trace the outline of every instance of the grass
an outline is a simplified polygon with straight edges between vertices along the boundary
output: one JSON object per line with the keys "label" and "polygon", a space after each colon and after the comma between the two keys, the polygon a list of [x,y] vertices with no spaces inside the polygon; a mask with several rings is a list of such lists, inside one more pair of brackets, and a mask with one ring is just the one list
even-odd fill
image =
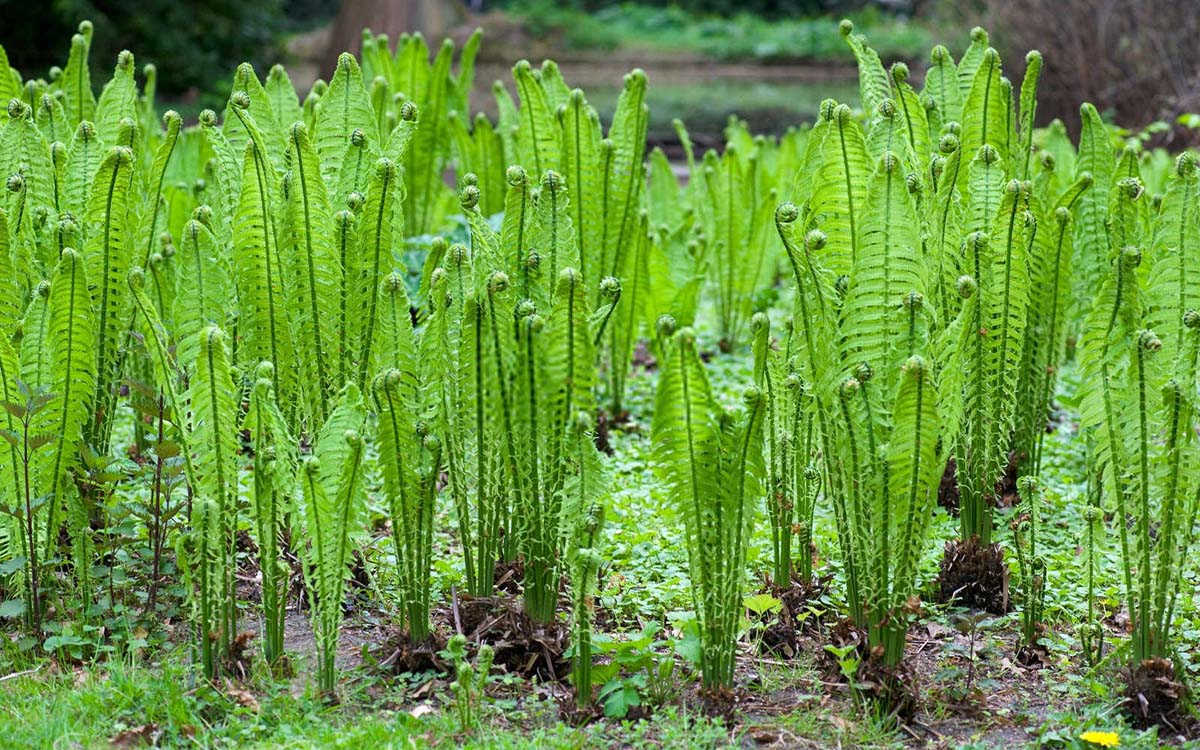
{"label": "grass", "polygon": [[576,728],[556,721],[554,705],[536,699],[523,701],[519,707],[497,700],[485,712],[483,725],[471,735],[461,732],[448,705],[448,691],[414,703],[409,682],[388,685],[363,677],[348,682],[341,705],[326,704],[307,689],[257,676],[237,688],[207,686],[193,682],[182,651],[163,652],[155,663],[133,666],[117,662],[65,671],[57,670],[9,679],[0,688],[0,746],[34,748],[78,747],[99,749],[124,742],[136,745],[139,737],[161,746],[310,748],[409,747],[443,744],[482,748],[537,747],[574,748],[602,745],[618,740],[632,747],[712,747],[725,743],[727,731],[707,718],[667,709],[648,722],[599,724]]}

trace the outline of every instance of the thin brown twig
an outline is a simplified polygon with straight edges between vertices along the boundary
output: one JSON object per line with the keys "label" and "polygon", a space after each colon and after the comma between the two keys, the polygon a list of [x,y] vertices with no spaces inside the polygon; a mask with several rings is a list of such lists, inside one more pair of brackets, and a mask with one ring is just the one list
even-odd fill
{"label": "thin brown twig", "polygon": [[43,664],[31,669],[8,674],[0,677],[0,682],[2,682],[24,676],[27,676],[36,673],[41,670],[44,665]]}
{"label": "thin brown twig", "polygon": [[452,605],[452,612],[457,634],[464,635],[460,617],[459,600],[456,586],[451,585]]}

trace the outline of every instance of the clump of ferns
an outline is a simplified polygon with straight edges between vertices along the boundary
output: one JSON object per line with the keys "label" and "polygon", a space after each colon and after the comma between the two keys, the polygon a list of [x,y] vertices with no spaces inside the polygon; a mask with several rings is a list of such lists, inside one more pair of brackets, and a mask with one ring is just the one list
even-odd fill
{"label": "clump of ferns", "polygon": [[[1139,249],[1145,232],[1142,183],[1134,176],[1116,182],[1109,206],[1110,267],[1092,307],[1082,343],[1081,359],[1085,388],[1080,423],[1096,436],[1091,466],[1103,479],[1103,490],[1113,502],[1122,562],[1122,577],[1131,623],[1128,708],[1137,722],[1169,721],[1185,691],[1177,681],[1171,640],[1177,601],[1195,539],[1195,526],[1200,510],[1200,447],[1197,443],[1197,376],[1200,357],[1200,294],[1188,269],[1196,260],[1195,228],[1188,229],[1197,177],[1193,157],[1181,156],[1155,221],[1148,255]],[[1149,271],[1140,267],[1148,257]]]}
{"label": "clump of ferns", "polygon": [[1123,577],[1132,626],[1129,707],[1138,721],[1166,720],[1185,689],[1176,680],[1171,639],[1177,601],[1193,546],[1200,502],[1200,452],[1197,445],[1196,364],[1200,343],[1200,313],[1190,309],[1185,316],[1187,335],[1179,369],[1173,370],[1162,340],[1152,331],[1142,329],[1118,345],[1131,350],[1126,372],[1105,384],[1106,400],[1113,404],[1107,430],[1122,441],[1111,446],[1109,487],[1116,497],[1121,539]]}
{"label": "clump of ferns", "polygon": [[284,540],[292,527],[298,458],[296,443],[291,436],[286,420],[277,402],[274,385],[275,370],[272,363],[264,361],[256,369],[256,379],[250,394],[242,428],[249,437],[253,471],[251,505],[254,538],[259,552],[259,566],[261,574],[262,638],[264,656],[273,669],[284,667],[284,629],[290,569],[283,555]]}
{"label": "clump of ferns", "polygon": [[[553,621],[563,563],[563,537],[573,520],[563,517],[563,491],[585,467],[573,450],[576,414],[594,412],[594,351],[618,299],[620,285],[607,278],[600,283],[602,307],[592,311],[583,275],[570,264],[577,256],[565,211],[546,211],[547,201],[565,202],[562,184],[549,172],[540,193],[530,194],[523,169],[509,168],[509,210],[499,235],[490,229],[478,212],[479,188],[468,183],[461,194],[471,229],[473,252],[451,247],[447,265],[431,274],[433,310],[428,329],[444,351],[450,351],[465,376],[450,386],[442,404],[457,400],[466,406],[467,421],[444,406],[439,410],[454,440],[449,459],[462,470],[451,481],[467,554],[468,580],[482,596],[491,592],[494,562],[518,559],[523,563],[525,609],[530,618],[543,624]],[[473,509],[463,498],[471,483],[475,485]],[[531,250],[522,243],[532,241],[547,252]],[[463,299],[461,314],[452,299]],[[463,522],[474,514],[474,527]],[[533,240],[519,239],[529,232]]]}
{"label": "clump of ferns", "polygon": [[800,209],[787,203],[776,210],[776,227],[792,266],[796,285],[794,341],[796,369],[813,387],[814,437],[819,447],[824,493],[834,510],[851,624],[865,631],[866,657],[878,668],[881,697],[895,705],[904,702],[895,676],[903,658],[908,619],[920,609],[916,591],[921,553],[931,520],[938,478],[948,447],[938,437],[957,423],[956,401],[932,355],[939,350],[929,333],[933,316],[920,290],[924,278],[909,180],[899,179],[900,160],[886,151],[876,164],[861,243],[844,281],[834,282],[832,273],[821,264],[827,236],[817,229],[797,238]]}
{"label": "clump of ferns", "polygon": [[299,479],[303,504],[304,529],[310,542],[304,550],[306,558],[306,588],[309,597],[310,613],[318,654],[317,674],[319,689],[327,696],[333,696],[336,686],[335,660],[340,626],[343,615],[343,593],[351,559],[351,532],[356,526],[365,500],[362,461],[365,446],[361,431],[365,418],[362,395],[352,383],[348,383],[335,400],[329,416],[317,434],[312,453],[301,460]]}
{"label": "clump of ferns", "polygon": [[816,464],[817,440],[812,389],[802,378],[795,360],[794,326],[788,321],[786,338],[780,346],[774,346],[770,338],[770,322],[765,313],[756,313],[751,320],[755,383],[766,396],[765,442],[767,473],[767,510],[771,528],[772,556],[772,580],[775,586],[787,589],[795,581],[806,589],[813,584],[813,525],[816,501],[821,489],[820,472]]}
{"label": "clump of ferns", "polygon": [[674,321],[668,317],[659,320],[659,335],[669,340],[657,390],[652,431],[655,470],[683,519],[692,598],[700,634],[700,665],[703,688],[718,697],[733,686],[735,648],[739,623],[743,615],[742,592],[746,577],[746,553],[766,472],[762,449],[762,432],[767,400],[761,390],[751,385],[744,394],[744,408],[736,412],[722,408],[715,397],[696,349],[695,333],[688,327],[673,332]]}
{"label": "clump of ferns", "polygon": [[377,376],[372,386],[377,426],[378,459],[391,521],[391,532],[399,569],[400,597],[411,642],[416,645],[427,641],[431,633],[430,603],[433,526],[438,474],[442,464],[442,442],[423,419],[418,419],[414,406],[419,404],[415,372],[392,368]]}
{"label": "clump of ferns", "polygon": [[715,274],[715,289],[720,349],[724,352],[732,351],[737,345],[753,306],[753,298],[773,262],[774,248],[769,230],[769,217],[778,200],[776,189],[772,188],[759,146],[748,149],[731,140],[720,157],[713,151],[708,151],[703,160],[700,177],[703,182],[703,201],[699,213],[709,234],[713,239],[711,273]]}
{"label": "clump of ferns", "polygon": [[1019,479],[1018,484],[1021,501],[1015,509],[1015,516],[1010,522],[1013,538],[1013,548],[1016,553],[1022,602],[1020,639],[1018,643],[1018,656],[1023,663],[1032,665],[1041,663],[1044,649],[1039,640],[1045,629],[1043,618],[1044,611],[1047,568],[1045,559],[1039,550],[1038,541],[1043,490],[1034,477],[1024,476]]}
{"label": "clump of ferns", "polygon": [[[179,389],[181,377],[167,331],[146,288],[146,273],[136,267],[127,278],[134,311],[141,322],[146,354],[161,392],[165,411],[175,415],[190,415],[173,425],[190,493],[189,531],[177,543],[178,561],[188,587],[198,661],[207,679],[217,678],[231,649],[238,625],[235,581],[235,523],[239,503],[237,435],[239,410],[225,334],[215,326],[206,327],[197,338],[196,356],[187,390]],[[292,478],[296,462],[295,446],[273,395],[274,368],[265,361],[256,369],[256,380],[241,427],[250,433],[255,473],[251,505],[254,517],[253,530],[259,549],[263,583],[263,650],[273,669],[283,666],[283,638],[288,572],[280,556],[281,539],[290,526]]]}
{"label": "clump of ferns", "polygon": [[[478,289],[469,248],[456,243],[448,248],[440,265],[431,272],[427,297],[429,313],[420,342],[422,359],[430,371],[434,405],[432,416],[436,432],[441,435],[448,479],[447,489],[452,500],[462,549],[467,592],[476,597],[492,595],[495,562],[506,557],[505,542],[512,538],[507,532],[510,482],[504,477],[510,466],[503,439],[493,353],[488,300],[505,293],[508,286],[507,275],[501,273],[486,281],[489,292]],[[396,293],[402,292],[402,283],[395,284]]]}
{"label": "clump of ferns", "polygon": [[591,386],[594,360],[592,352],[593,334],[582,276],[571,266],[560,271],[548,319],[541,318],[527,299],[518,305],[513,425],[516,438],[519,471],[515,509],[524,522],[518,533],[523,562],[525,610],[535,622],[553,621],[562,570],[564,537],[585,507],[564,503],[565,489],[596,465],[595,448],[578,441],[580,414],[592,414],[596,410]]}
{"label": "clump of ferns", "polygon": [[595,448],[593,433],[593,416],[586,412],[576,412],[573,430],[572,450],[580,469],[565,488],[564,515],[569,521],[566,556],[571,598],[572,685],[574,685],[577,705],[586,706],[592,702],[592,622],[594,611],[594,594],[600,567],[603,561],[601,546],[605,515],[602,499],[609,485],[609,473]]}
{"label": "clump of ferns", "polygon": [[[965,299],[962,309],[946,331],[955,383],[962,393],[962,431],[954,442],[960,502],[959,539],[947,545],[940,581],[942,598],[952,598],[996,612],[1007,611],[1007,571],[999,545],[992,539],[996,484],[1006,467],[1016,421],[1020,373],[1030,291],[1028,251],[1037,220],[1029,208],[1029,184],[1012,179],[1005,187],[996,212],[987,218],[991,229],[966,236],[964,265],[970,271],[959,279],[959,295]],[[972,164],[972,173],[982,175],[1000,157],[986,144]]]}

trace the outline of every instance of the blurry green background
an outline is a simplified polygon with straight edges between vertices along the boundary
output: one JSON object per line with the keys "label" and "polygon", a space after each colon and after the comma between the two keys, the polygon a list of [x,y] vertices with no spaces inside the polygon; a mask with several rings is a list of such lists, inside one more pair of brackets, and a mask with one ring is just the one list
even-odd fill
{"label": "blurry green background", "polygon": [[569,83],[584,88],[603,115],[612,108],[624,71],[642,66],[650,77],[651,138],[671,141],[670,119],[682,117],[702,144],[719,138],[722,125],[735,111],[759,131],[778,132],[813,117],[821,98],[857,103],[853,59],[837,31],[837,20],[848,16],[887,62],[906,61],[919,82],[931,45],[941,41],[957,54],[965,47],[971,25],[985,24],[1015,81],[1020,78],[1025,50],[1039,47],[1047,57],[1039,119],[1061,118],[1073,127],[1080,100],[1091,100],[1109,117],[1132,128],[1162,119],[1172,124],[1158,138],[1178,145],[1196,133],[1173,123],[1179,113],[1200,110],[1200,58],[1193,41],[1200,36],[1200,4],[1192,0],[715,0],[500,0],[0,0],[0,37],[12,64],[29,77],[63,62],[78,20],[90,18],[96,27],[92,53],[96,81],[106,80],[117,52],[126,48],[158,68],[160,97],[188,115],[221,102],[236,64],[247,59],[261,72],[276,61],[284,63],[301,89],[328,73],[341,49],[356,50],[363,26],[397,37],[403,31],[420,30],[431,40],[447,35],[461,41],[478,25],[486,32],[473,107],[495,113],[489,90],[492,80],[508,81],[511,64],[520,58],[558,60]]}

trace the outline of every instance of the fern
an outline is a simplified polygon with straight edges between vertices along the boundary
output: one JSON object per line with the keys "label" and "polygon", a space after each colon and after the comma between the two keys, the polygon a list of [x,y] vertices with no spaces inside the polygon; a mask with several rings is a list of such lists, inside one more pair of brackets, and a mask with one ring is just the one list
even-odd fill
{"label": "fern", "polygon": [[1036,223],[1025,207],[1029,196],[1015,180],[1008,185],[988,237],[978,233],[968,238],[968,268],[973,268],[978,290],[964,308],[961,344],[965,369],[965,432],[960,444],[958,459],[961,500],[960,531],[963,541],[975,536],[983,544],[990,544],[992,527],[991,508],[995,484],[1007,460],[1010,437],[1015,426],[1015,408],[1029,289],[1027,258],[1029,234]]}
{"label": "fern", "polygon": [[[767,508],[771,529],[772,553],[772,580],[779,586],[789,586],[795,576],[804,585],[811,583],[813,572],[813,526],[816,500],[821,488],[819,472],[812,460],[817,448],[812,390],[798,374],[799,364],[794,357],[793,338],[797,335],[790,320],[786,340],[779,348],[771,345],[769,320],[765,314],[759,313],[753,317],[755,376],[756,384],[767,398],[764,431],[767,472]],[[797,555],[793,555],[793,539],[797,542]]]}
{"label": "fern", "polygon": [[730,687],[733,679],[733,659],[738,619],[741,615],[741,590],[745,577],[745,554],[764,475],[761,442],[764,409],[762,393],[753,388],[746,392],[746,410],[741,416],[721,412],[695,349],[694,333],[685,327],[674,334],[656,393],[653,432],[655,469],[668,495],[679,503],[678,511],[684,520],[693,603],[700,629],[702,682],[708,690]]}
{"label": "fern", "polygon": [[289,169],[285,183],[289,245],[284,264],[296,290],[296,301],[286,307],[294,314],[293,329],[296,333],[297,361],[302,369],[308,417],[313,425],[323,423],[330,411],[335,389],[338,356],[337,343],[341,336],[338,318],[323,312],[338,309],[344,271],[333,247],[333,219],[327,190],[319,174],[319,161],[304,125],[297,122],[290,130],[288,156]]}
{"label": "fern", "polygon": [[[455,46],[447,39],[440,48],[431,65],[428,59],[428,51],[421,40],[419,47],[411,45],[408,59],[409,71],[401,71],[402,79],[397,85],[416,106],[417,120],[412,146],[408,151],[403,162],[406,183],[403,206],[404,224],[408,232],[415,235],[427,233],[441,222],[446,192],[442,179],[442,173],[450,152],[450,140],[445,121],[448,111],[461,109],[461,100],[456,93],[450,70]],[[419,78],[419,83],[413,81],[414,76]]]}
{"label": "fern", "polygon": [[352,144],[352,136],[355,131],[361,133],[366,142],[378,150],[380,138],[360,67],[352,54],[344,53],[338,57],[337,67],[322,98],[322,107],[318,110],[314,139],[315,150],[319,158],[320,171],[329,192],[334,192],[338,185],[338,176]]}
{"label": "fern", "polygon": [[192,507],[189,569],[195,591],[194,613],[200,659],[205,675],[211,679],[217,675],[223,656],[229,652],[236,634],[237,614],[235,579],[235,538],[238,498],[237,444],[235,438],[237,415],[225,336],[219,328],[210,325],[201,334],[188,397],[192,412],[191,446],[195,451],[195,482]]}
{"label": "fern", "polygon": [[1070,297],[1070,269],[1073,259],[1071,210],[1092,184],[1089,175],[1075,182],[1060,196],[1051,214],[1038,200],[1034,208],[1037,221],[1029,255],[1030,273],[1030,289],[1026,319],[1025,351],[1018,387],[1018,405],[1014,450],[1033,476],[1039,475],[1048,416],[1055,388],[1059,363],[1064,361],[1067,329],[1066,310]]}
{"label": "fern", "polygon": [[343,335],[350,343],[358,364],[357,383],[364,388],[374,358],[373,349],[381,306],[378,291],[392,263],[390,255],[393,243],[393,217],[403,198],[402,187],[395,164],[390,159],[381,159],[377,165],[367,195],[357,241],[358,251],[353,263],[346,263],[347,288],[351,291],[346,307],[354,313],[344,324]]}
{"label": "fern", "polygon": [[348,384],[337,397],[328,417],[317,434],[312,454],[303,458],[299,475],[304,506],[305,530],[310,543],[305,552],[307,560],[306,575],[312,622],[318,650],[318,683],[322,692],[332,695],[336,687],[335,659],[339,626],[342,616],[342,598],[350,555],[351,534],[356,525],[363,501],[363,475],[362,460],[364,445],[360,431],[365,418],[361,393],[353,384]]}
{"label": "fern", "polygon": [[[776,225],[796,281],[794,325],[783,360],[772,368],[764,340],[758,346],[758,376],[768,384],[768,398],[791,409],[811,408],[806,454],[785,441],[801,439],[800,431],[777,427],[779,419],[802,419],[776,407],[768,409],[768,445],[774,484],[798,503],[811,502],[811,483],[818,482],[834,510],[839,546],[846,572],[847,600],[852,620],[866,631],[868,643],[883,664],[896,664],[902,656],[906,616],[915,592],[914,580],[931,518],[936,481],[949,444],[938,439],[954,399],[943,395],[941,363],[930,340],[937,312],[926,303],[925,286],[932,262],[920,249],[924,213],[915,205],[921,180],[905,170],[914,144],[902,107],[890,99],[880,102],[872,140],[883,148],[870,182],[849,172],[866,157],[865,142],[844,107],[830,109],[822,170],[814,181],[809,214],[820,228],[799,239],[801,209],[787,203],[776,211]],[[786,461],[788,452],[820,456],[821,466],[809,467]],[[847,253],[829,253],[830,231],[840,238]],[[778,563],[777,575],[783,575],[790,560]],[[779,392],[785,377],[793,394]]]}
{"label": "fern", "polygon": [[[570,93],[568,100],[558,117],[563,134],[563,151],[561,169],[567,180],[567,191],[570,201],[567,207],[575,237],[575,245],[579,254],[579,270],[586,280],[607,273],[601,267],[603,229],[601,223],[603,208],[603,195],[599,186],[601,179],[598,169],[602,129],[596,111],[588,104],[582,91],[577,89]],[[599,290],[590,293],[590,300],[595,304]]]}
{"label": "fern", "polygon": [[83,259],[86,265],[98,334],[95,351],[96,389],[92,401],[95,413],[86,433],[88,442],[102,454],[107,452],[118,384],[121,340],[128,312],[126,277],[131,265],[132,242],[134,237],[131,186],[131,175],[134,167],[132,151],[122,145],[110,150],[96,174],[88,201]]}
{"label": "fern", "polygon": [[251,507],[254,520],[253,527],[260,558],[259,564],[262,575],[263,646],[265,658],[272,665],[279,665],[284,655],[284,629],[290,570],[282,556],[284,541],[291,531],[292,501],[298,456],[285,419],[277,403],[272,381],[275,368],[268,362],[263,362],[257,367],[256,378],[242,427],[249,435],[253,450],[253,491]]}
{"label": "fern", "polygon": [[224,257],[218,253],[216,240],[208,228],[196,219],[185,225],[176,262],[172,321],[177,344],[177,357],[181,362],[195,363],[201,335],[210,326],[227,327],[233,315],[230,303],[234,296],[233,282]]}
{"label": "fern", "polygon": [[592,639],[593,589],[602,559],[600,548],[604,522],[603,496],[611,479],[595,448],[591,416],[585,412],[577,412],[572,429],[575,434],[568,439],[568,452],[579,465],[579,471],[564,488],[564,516],[572,520],[573,526],[563,530],[568,535],[566,554],[570,579],[572,606],[572,632],[573,652],[572,681],[575,688],[577,705],[587,705],[591,702],[592,680]]}
{"label": "fern", "polygon": [[572,448],[581,413],[587,415],[594,413],[591,376],[594,358],[583,276],[568,266],[558,275],[554,306],[545,322],[535,315],[518,322],[518,365],[516,431],[530,443],[525,466],[529,471],[515,510],[528,521],[521,536],[525,563],[525,608],[536,621],[551,621],[557,603],[560,578],[564,569],[564,541],[586,508],[563,503],[564,488],[588,469]]}
{"label": "fern", "polygon": [[849,108],[839,104],[832,112],[821,150],[820,162],[813,180],[812,194],[809,199],[810,209],[817,223],[830,240],[826,245],[830,252],[830,257],[821,263],[837,275],[846,274],[857,259],[858,227],[866,200],[865,195],[870,169],[865,141],[861,128],[851,115]]}
{"label": "fern", "polygon": [[[96,103],[92,86],[88,59],[89,55],[92,26],[91,21],[82,21],[79,26],[79,33],[72,36],[69,56],[61,76],[57,82],[64,93],[64,108],[73,128],[85,120],[92,121],[94,117]],[[7,100],[10,95],[3,95],[2,99]]]}
{"label": "fern", "polygon": [[520,61],[514,67],[512,73],[520,101],[520,127],[517,133],[517,156],[520,163],[539,175],[560,163],[560,131],[554,119],[554,110],[540,77],[536,76],[528,61]]}
{"label": "fern", "polygon": [[1071,320],[1073,332],[1080,333],[1105,274],[1109,253],[1105,223],[1115,176],[1115,153],[1108,130],[1094,106],[1085,102],[1080,109],[1081,127],[1078,154],[1075,164],[1075,175],[1090,174],[1093,179],[1092,188],[1079,201],[1075,214],[1073,243],[1078,260],[1079,271],[1072,286]]}
{"label": "fern", "polygon": [[84,582],[89,574],[90,560],[82,546],[88,542],[87,516],[76,497],[66,491],[70,487],[69,472],[77,465],[79,448],[83,443],[83,432],[89,423],[97,379],[94,354],[99,335],[96,317],[88,291],[88,277],[84,258],[69,248],[63,251],[51,281],[47,306],[46,346],[48,351],[50,374],[45,385],[53,397],[35,428],[37,435],[43,432],[55,436],[44,463],[38,469],[40,494],[52,495],[43,545],[48,550],[56,547],[59,531],[58,513],[65,507],[68,527],[77,550],[76,573]]}
{"label": "fern", "polygon": [[424,642],[430,636],[430,576],[432,557],[434,503],[437,493],[437,476],[442,463],[441,441],[434,435],[426,432],[425,424],[416,419],[420,396],[415,374],[416,362],[404,362],[408,372],[391,369],[380,374],[373,384],[373,397],[379,422],[378,433],[379,462],[391,519],[393,541],[399,568],[400,600],[405,612],[410,639],[414,644]]}

